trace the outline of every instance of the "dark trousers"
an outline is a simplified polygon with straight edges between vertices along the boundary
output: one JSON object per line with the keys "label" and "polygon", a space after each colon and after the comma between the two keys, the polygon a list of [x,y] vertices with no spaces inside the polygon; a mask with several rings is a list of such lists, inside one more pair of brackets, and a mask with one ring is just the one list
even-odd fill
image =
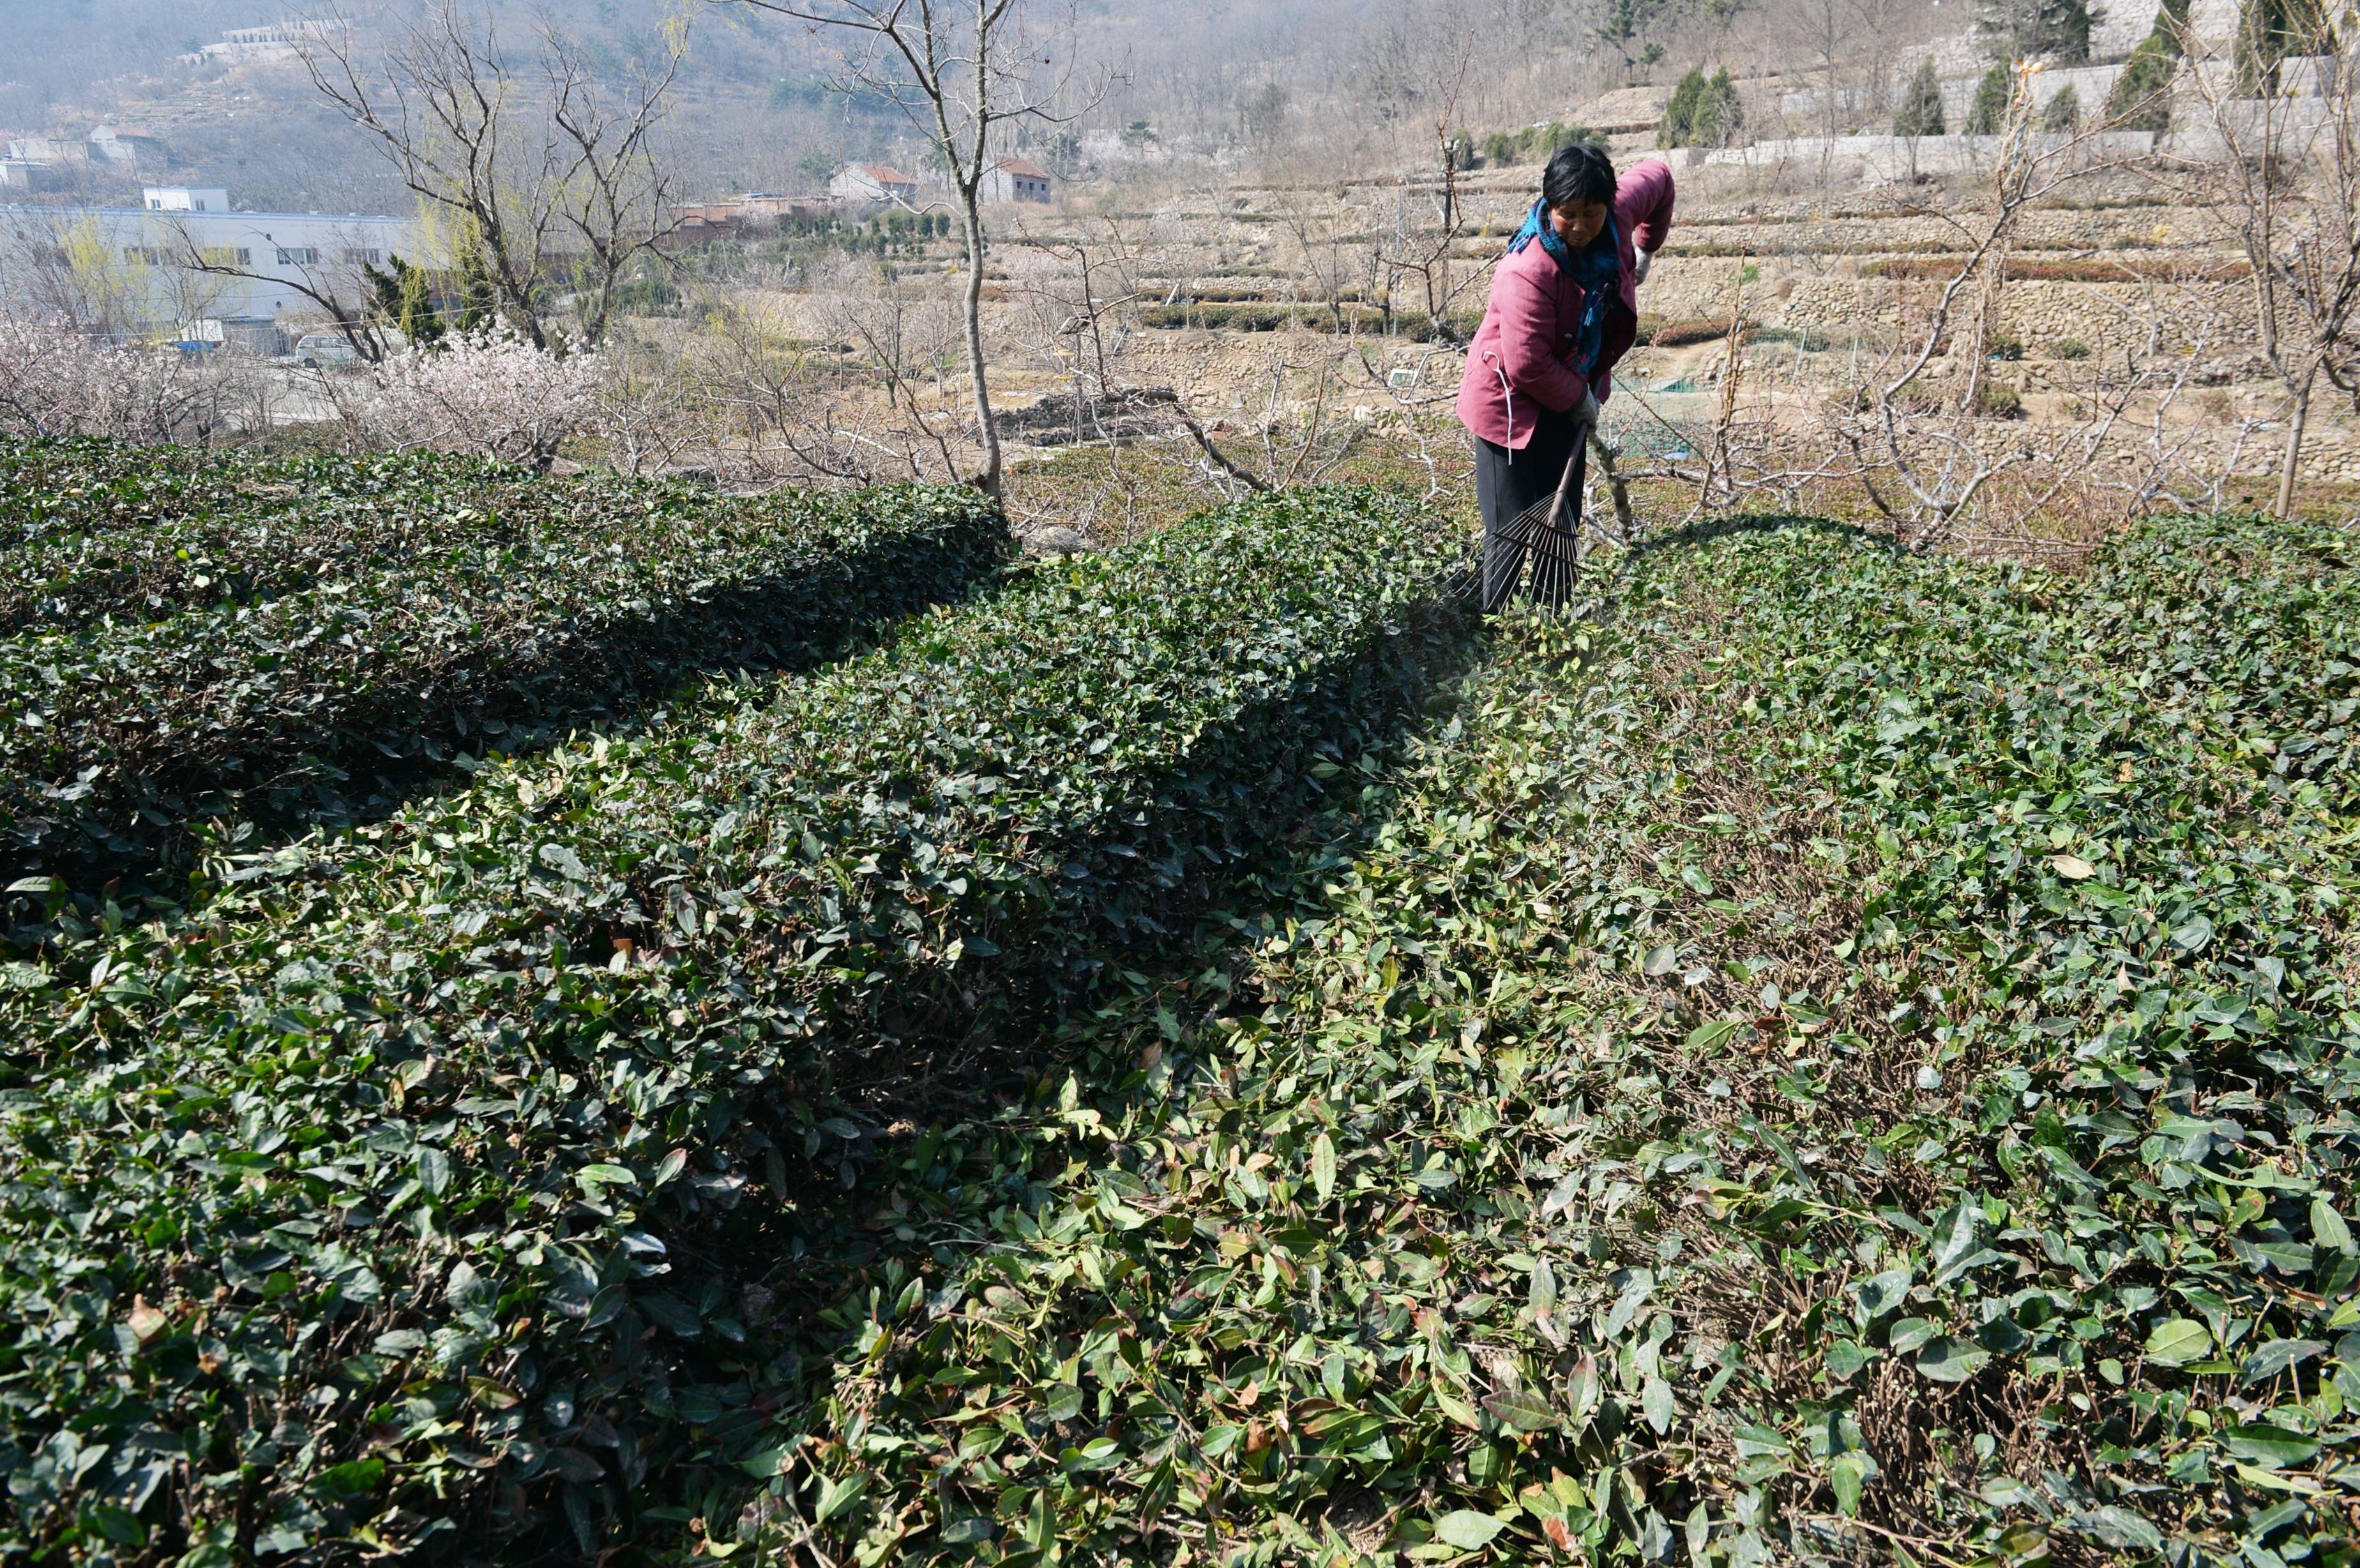
{"label": "dark trousers", "polygon": [[[1531,568],[1527,594],[1536,603],[1561,606],[1570,589],[1569,550],[1572,539],[1578,537],[1586,456],[1584,431],[1568,415],[1544,411],[1526,447],[1515,452],[1477,437],[1476,472],[1479,503],[1485,529],[1483,609],[1488,614],[1502,609],[1514,595]],[[1577,465],[1564,516],[1557,519],[1563,550],[1551,550],[1536,538],[1545,523],[1518,527],[1525,514],[1553,498],[1570,462]]]}

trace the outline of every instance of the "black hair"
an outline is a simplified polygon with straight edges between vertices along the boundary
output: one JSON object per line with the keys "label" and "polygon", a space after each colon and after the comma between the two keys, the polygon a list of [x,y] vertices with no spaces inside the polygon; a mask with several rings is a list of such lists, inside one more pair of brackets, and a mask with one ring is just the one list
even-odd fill
{"label": "black hair", "polygon": [[1617,192],[1617,176],[1605,149],[1586,141],[1564,147],[1554,155],[1547,165],[1543,182],[1543,199],[1552,211],[1594,203],[1611,206]]}

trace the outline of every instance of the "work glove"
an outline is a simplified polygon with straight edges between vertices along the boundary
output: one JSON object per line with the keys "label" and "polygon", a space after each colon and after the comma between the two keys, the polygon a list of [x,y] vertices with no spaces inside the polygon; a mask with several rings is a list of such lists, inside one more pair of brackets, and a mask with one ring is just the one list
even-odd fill
{"label": "work glove", "polygon": [[1601,408],[1594,393],[1585,388],[1581,400],[1573,411],[1573,419],[1576,425],[1585,430],[1596,430],[1601,418]]}
{"label": "work glove", "polygon": [[1654,254],[1644,249],[1634,249],[1634,261],[1633,270],[1634,285],[1640,285],[1646,282]]}

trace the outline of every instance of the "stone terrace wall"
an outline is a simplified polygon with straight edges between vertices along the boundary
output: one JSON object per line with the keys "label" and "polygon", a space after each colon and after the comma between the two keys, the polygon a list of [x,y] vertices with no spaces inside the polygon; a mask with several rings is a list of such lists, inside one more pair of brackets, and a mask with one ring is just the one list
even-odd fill
{"label": "stone terrace wall", "polygon": [[[2147,351],[2151,322],[2161,329],[2152,344],[2167,354],[2187,348],[2192,332],[2210,317],[2208,350],[2233,354],[2253,347],[2254,337],[2245,285],[2234,282],[2191,284],[2011,280],[2001,288],[1997,330],[2022,342],[2034,354],[2049,354],[2065,343],[2078,343],[2097,354]],[[1903,289],[1915,300],[1931,301],[1939,282],[1852,276],[1780,277],[1765,271],[1744,289],[1744,315],[1761,324],[1815,332],[1840,344],[1856,334],[1875,340],[1899,324]],[[1732,306],[1739,264],[1736,260],[1666,258],[1652,276],[1642,300],[1648,314],[1663,321],[1726,321]]]}

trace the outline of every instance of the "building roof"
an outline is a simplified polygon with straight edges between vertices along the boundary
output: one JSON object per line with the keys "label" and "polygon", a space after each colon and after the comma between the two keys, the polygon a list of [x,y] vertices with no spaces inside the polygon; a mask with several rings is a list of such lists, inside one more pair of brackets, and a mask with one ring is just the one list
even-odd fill
{"label": "building roof", "polygon": [[1023,159],[1011,158],[1000,160],[997,166],[1000,170],[1013,177],[1036,180],[1046,181],[1054,179],[1049,172]]}
{"label": "building roof", "polygon": [[130,125],[99,125],[91,134],[93,139],[104,136],[111,136],[118,139],[138,139],[160,141],[164,139],[161,133],[149,127]]}
{"label": "building roof", "polygon": [[914,186],[917,181],[889,166],[865,164],[849,165],[848,172],[864,173],[881,185],[902,185]]}
{"label": "building roof", "polygon": [[78,205],[51,205],[0,204],[0,214],[65,214],[81,217],[113,217],[179,223],[219,223],[227,221],[257,222],[272,220],[411,227],[416,220],[387,215],[253,212],[239,210],[209,212],[159,212],[145,208],[93,207]]}

